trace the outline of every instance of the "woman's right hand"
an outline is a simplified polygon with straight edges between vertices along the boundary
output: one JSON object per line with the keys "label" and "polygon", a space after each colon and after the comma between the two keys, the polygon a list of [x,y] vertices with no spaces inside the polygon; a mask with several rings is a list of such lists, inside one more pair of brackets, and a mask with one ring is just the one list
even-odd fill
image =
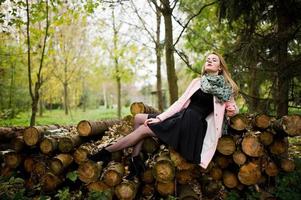
{"label": "woman's right hand", "polygon": [[160,122],[161,120],[157,118],[150,118],[146,120],[145,119],[144,125],[147,126],[148,124],[152,124]]}

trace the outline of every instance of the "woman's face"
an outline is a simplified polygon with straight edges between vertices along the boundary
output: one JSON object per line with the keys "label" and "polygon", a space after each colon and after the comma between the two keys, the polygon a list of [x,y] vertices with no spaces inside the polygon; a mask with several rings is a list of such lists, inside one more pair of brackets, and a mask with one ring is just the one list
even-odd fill
{"label": "woman's face", "polygon": [[217,73],[221,70],[220,61],[220,60],[218,56],[214,54],[210,54],[207,58],[206,60],[205,67],[205,71],[210,74],[219,74]]}

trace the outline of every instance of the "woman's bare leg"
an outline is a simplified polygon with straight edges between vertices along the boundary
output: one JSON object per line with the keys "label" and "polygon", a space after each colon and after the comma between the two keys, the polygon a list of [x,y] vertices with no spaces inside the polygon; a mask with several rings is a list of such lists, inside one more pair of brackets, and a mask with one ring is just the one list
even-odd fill
{"label": "woman's bare leg", "polygon": [[138,128],[128,135],[120,139],[114,144],[107,147],[105,149],[111,152],[114,152],[129,147],[136,145],[138,142],[146,137],[152,136],[156,136],[155,135],[149,127],[144,125],[140,125]]}
{"label": "woman's bare leg", "polygon": [[[148,114],[136,114],[134,120],[134,129],[137,129],[140,125],[144,124],[145,120],[148,118]],[[143,139],[140,141],[133,147],[132,156],[133,157],[137,156],[140,152],[144,141],[144,139]]]}
{"label": "woman's bare leg", "polygon": [[144,124],[145,120],[147,120],[148,116],[148,114],[144,114],[141,113],[137,114],[136,114],[134,118],[134,129],[137,129],[140,125]]}

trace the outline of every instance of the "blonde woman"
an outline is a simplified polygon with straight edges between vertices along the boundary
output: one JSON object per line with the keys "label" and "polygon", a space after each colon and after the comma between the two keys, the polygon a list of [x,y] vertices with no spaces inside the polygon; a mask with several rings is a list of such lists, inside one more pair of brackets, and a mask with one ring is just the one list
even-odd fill
{"label": "blonde woman", "polygon": [[206,61],[202,73],[200,77],[193,79],[181,97],[164,112],[158,115],[148,114],[137,114],[135,117],[135,130],[128,135],[122,138],[115,143],[103,149],[97,154],[91,157],[92,160],[101,160],[106,163],[110,161],[112,152],[133,146],[134,148],[130,165],[130,173],[127,178],[131,179],[135,176],[139,175],[144,169],[144,164],[139,155],[144,138],[150,136],[157,137],[162,141],[172,147],[177,151],[188,161],[197,164],[206,169],[216,150],[218,139],[222,136],[223,122],[225,116],[232,116],[239,112],[233,97],[237,94],[238,88],[234,81],[232,80],[223,57],[217,53],[213,52],[206,57]]}

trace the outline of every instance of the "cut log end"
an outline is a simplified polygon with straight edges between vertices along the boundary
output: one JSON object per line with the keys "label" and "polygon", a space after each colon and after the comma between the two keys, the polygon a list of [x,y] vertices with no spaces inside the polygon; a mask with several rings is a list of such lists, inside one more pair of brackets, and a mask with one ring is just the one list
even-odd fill
{"label": "cut log end", "polygon": [[89,136],[91,134],[92,130],[92,128],[89,122],[89,121],[84,120],[82,121],[81,121],[78,123],[77,130],[80,136]]}
{"label": "cut log end", "polygon": [[41,136],[39,135],[41,134],[37,128],[33,127],[30,127],[26,129],[24,133],[23,137],[25,144],[29,146],[33,146],[37,144],[38,143]]}

